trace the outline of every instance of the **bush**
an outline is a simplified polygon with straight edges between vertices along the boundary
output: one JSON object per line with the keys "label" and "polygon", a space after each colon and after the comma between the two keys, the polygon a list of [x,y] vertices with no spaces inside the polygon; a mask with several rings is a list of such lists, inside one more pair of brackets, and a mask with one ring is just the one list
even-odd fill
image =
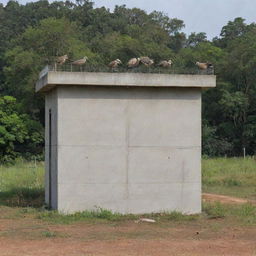
{"label": "bush", "polygon": [[0,99],[0,163],[9,163],[15,161],[13,160],[26,151],[32,154],[42,154],[43,132],[43,128],[37,121],[31,120],[27,114],[20,114],[18,111],[18,105],[15,98],[10,96],[2,96]]}

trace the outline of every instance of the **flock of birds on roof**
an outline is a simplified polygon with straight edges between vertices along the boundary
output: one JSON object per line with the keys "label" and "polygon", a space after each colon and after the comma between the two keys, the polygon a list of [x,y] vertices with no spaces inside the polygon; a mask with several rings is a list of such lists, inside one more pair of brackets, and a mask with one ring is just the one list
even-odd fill
{"label": "flock of birds on roof", "polygon": [[[154,60],[146,56],[143,57],[135,58],[130,59],[127,64],[127,67],[130,69],[135,68],[142,64],[147,67],[150,67],[154,65]],[[213,64],[208,62],[203,63],[201,62],[196,62],[195,65],[201,70],[206,70],[213,69]],[[157,65],[158,67],[167,68],[171,67],[173,63],[172,60],[161,60]],[[121,60],[119,59],[115,59],[108,64],[108,67],[112,69],[113,70],[117,68],[118,68],[118,66],[123,64]],[[88,58],[86,56],[81,59],[76,60],[71,62],[72,65],[81,66],[85,64],[87,62]],[[56,63],[60,65],[62,65],[69,59],[67,55],[66,55],[61,56],[56,58]]]}

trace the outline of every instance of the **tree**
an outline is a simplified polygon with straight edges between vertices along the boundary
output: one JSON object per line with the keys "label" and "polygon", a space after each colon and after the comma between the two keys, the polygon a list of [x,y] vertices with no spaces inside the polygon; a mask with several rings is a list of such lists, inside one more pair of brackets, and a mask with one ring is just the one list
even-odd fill
{"label": "tree", "polygon": [[197,61],[202,62],[207,62],[207,61],[212,63],[218,68],[218,64],[222,59],[224,54],[221,48],[214,46],[212,43],[208,42],[200,42],[202,43],[198,43],[195,47],[189,47],[181,49],[178,54],[176,62],[177,64],[185,69],[190,68],[195,68],[195,64]]}
{"label": "tree", "polygon": [[[18,113],[17,108],[16,99],[10,96],[4,96],[0,98],[0,161],[1,163],[5,162],[9,162],[19,155],[17,149],[20,145],[29,143],[36,145],[40,144],[40,148],[38,153],[42,152],[41,148],[42,146],[43,138],[42,133],[35,129],[34,125],[28,125],[30,121],[27,115]],[[42,132],[42,127],[40,127],[40,128]]]}
{"label": "tree", "polygon": [[235,39],[241,36],[246,32],[248,27],[245,23],[245,19],[238,17],[239,18],[235,18],[234,21],[229,21],[228,24],[223,27],[220,34],[220,38],[215,38],[214,40],[214,44],[215,42],[216,46],[219,46],[223,48],[227,47],[229,43],[230,42]]}
{"label": "tree", "polygon": [[195,33],[191,33],[188,38],[186,42],[186,47],[193,47],[197,46],[200,43],[208,41],[207,40],[207,38],[206,33],[202,32],[198,33],[193,32]]}
{"label": "tree", "polygon": [[11,95],[18,99],[22,103],[21,108],[32,116],[36,110],[38,113],[37,118],[43,118],[43,103],[41,96],[35,95],[34,87],[40,70],[47,64],[52,64],[57,56],[67,54],[72,59],[80,58],[87,55],[91,60],[95,55],[79,38],[75,24],[72,23],[65,19],[47,18],[49,19],[42,20],[38,26],[27,28],[23,34],[16,40],[16,46],[10,50],[6,51],[5,58],[6,65],[4,69],[5,82],[3,92],[7,95]]}
{"label": "tree", "polygon": [[210,157],[219,156],[230,155],[232,148],[232,144],[230,143],[226,140],[222,138],[218,137],[217,133],[216,135],[217,128],[208,124],[206,120],[203,120],[202,133],[202,154]]}
{"label": "tree", "polygon": [[159,12],[155,11],[151,13],[150,16],[152,19],[154,21],[164,30],[168,32],[171,35],[173,35],[178,32],[183,28],[185,27],[185,25],[183,21],[176,18],[170,19],[167,15],[162,12]]}
{"label": "tree", "polygon": [[238,17],[239,18],[235,18],[234,21],[229,21],[227,25],[223,27],[221,31],[220,36],[226,40],[231,40],[236,38],[242,35],[246,30],[247,25],[244,23],[245,19]]}

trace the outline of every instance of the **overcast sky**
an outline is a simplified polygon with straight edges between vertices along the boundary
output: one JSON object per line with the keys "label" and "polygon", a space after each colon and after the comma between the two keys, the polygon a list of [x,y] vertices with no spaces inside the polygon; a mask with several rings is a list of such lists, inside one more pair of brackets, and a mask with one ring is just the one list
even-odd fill
{"label": "overcast sky", "polygon": [[[171,18],[175,17],[184,20],[186,27],[183,31],[188,34],[192,32],[206,32],[209,39],[220,34],[221,28],[230,20],[232,20],[236,17],[241,17],[245,18],[247,23],[256,22],[256,0],[94,0],[96,7],[105,6],[113,10],[114,6],[124,4],[128,7],[137,7],[146,10],[148,13],[154,10],[166,12]],[[19,0],[20,3],[25,3],[30,1],[24,0]],[[5,4],[8,0],[0,0],[1,3]]]}

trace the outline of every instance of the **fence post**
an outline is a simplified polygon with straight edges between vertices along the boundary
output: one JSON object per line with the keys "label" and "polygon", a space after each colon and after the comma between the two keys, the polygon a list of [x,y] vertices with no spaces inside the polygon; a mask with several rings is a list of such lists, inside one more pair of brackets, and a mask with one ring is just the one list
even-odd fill
{"label": "fence post", "polygon": [[36,158],[35,156],[34,158],[34,168],[36,168],[37,167]]}

